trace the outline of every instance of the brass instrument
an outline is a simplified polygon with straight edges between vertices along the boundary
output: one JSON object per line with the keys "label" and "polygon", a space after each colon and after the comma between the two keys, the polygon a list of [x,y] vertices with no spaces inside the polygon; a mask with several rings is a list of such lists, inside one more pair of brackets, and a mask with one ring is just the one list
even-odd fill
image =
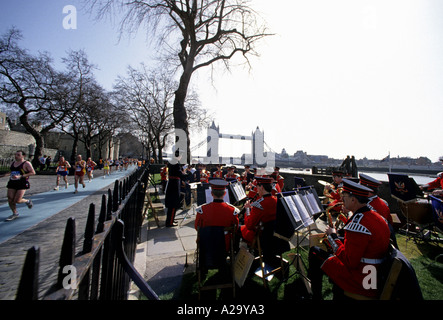
{"label": "brass instrument", "polygon": [[[322,243],[327,247],[328,251],[330,251],[335,252],[338,248],[338,246],[334,240],[330,235],[325,234],[322,240],[320,240],[320,243]],[[331,213],[330,212],[331,209],[337,205],[333,205],[335,206],[329,206],[326,210],[325,212],[328,220],[328,224],[330,228],[337,228],[338,223],[342,221],[344,221],[338,218],[335,224],[335,227],[334,225]],[[343,217],[347,219],[345,215],[342,213],[339,214],[343,216]]]}
{"label": "brass instrument", "polygon": [[344,213],[340,213],[336,220],[335,227],[337,229],[339,228],[341,224],[346,225],[347,221],[348,223],[348,218]]}

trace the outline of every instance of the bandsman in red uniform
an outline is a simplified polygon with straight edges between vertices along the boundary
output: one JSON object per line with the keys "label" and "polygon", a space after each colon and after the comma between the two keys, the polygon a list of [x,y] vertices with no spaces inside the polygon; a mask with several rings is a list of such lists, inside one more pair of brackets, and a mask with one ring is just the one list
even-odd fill
{"label": "bandsman in red uniform", "polygon": [[281,176],[279,172],[280,170],[280,168],[278,167],[274,167],[274,171],[272,175],[274,178],[279,187],[280,190],[282,191],[284,187],[284,177]]}
{"label": "bandsman in red uniform", "polygon": [[215,170],[212,176],[214,178],[224,179],[222,168],[223,167],[219,164],[216,166],[217,168],[216,172]]}
{"label": "bandsman in red uniform", "polygon": [[234,166],[230,166],[229,168],[228,166],[228,171],[226,175],[225,174],[225,178],[227,181],[231,181],[235,180],[240,181],[240,176],[237,172],[236,174],[235,171],[236,167]]}
{"label": "bandsman in red uniform", "polygon": [[323,194],[329,199],[328,207],[332,207],[331,211],[336,212],[340,212],[342,207],[341,205],[342,201],[341,197],[341,193],[343,185],[343,172],[338,170],[333,172],[332,176],[333,180],[333,183],[325,186]]}
{"label": "bandsman in red uniform", "polygon": [[[238,214],[239,210],[235,207],[227,203],[223,200],[228,182],[224,180],[215,179],[210,181],[211,191],[213,198],[213,202],[202,205],[196,209],[195,229],[198,230],[199,227],[216,226],[229,227],[234,225],[238,227],[239,223]],[[226,244],[226,249],[229,251],[230,239],[227,235],[225,238]]]}
{"label": "bandsman in red uniform", "polygon": [[377,212],[383,217],[393,226],[393,222],[392,217],[387,202],[381,198],[377,195],[378,189],[382,184],[381,182],[367,175],[363,174],[359,174],[360,180],[360,184],[367,187],[372,190],[369,194],[369,198],[368,207],[372,210]]}
{"label": "bandsman in red uniform", "polygon": [[246,190],[246,188],[252,180],[254,175],[253,174],[250,170],[250,166],[249,165],[245,165],[244,167],[244,171],[241,175],[240,180],[244,189]]}
{"label": "bandsman in red uniform", "polygon": [[360,174],[360,184],[365,186],[372,190],[369,193],[369,200],[367,204],[368,208],[380,214],[383,218],[387,220],[389,228],[391,233],[390,235],[393,243],[396,248],[398,247],[396,239],[395,231],[393,225],[393,221],[389,207],[387,202],[383,199],[378,196],[378,189],[382,184],[381,182],[369,176],[364,174]]}
{"label": "bandsman in red uniform", "polygon": [[343,196],[344,206],[354,213],[344,229],[344,240],[339,239],[334,228],[327,227],[326,232],[333,248],[333,254],[329,253],[315,246],[311,247],[309,254],[309,270],[308,275],[310,279],[314,299],[322,299],[322,277],[324,272],[334,283],[334,299],[342,298],[344,291],[372,298],[377,297],[378,293],[374,280],[369,286],[364,280],[368,275],[367,266],[373,266],[375,275],[378,267],[388,253],[390,233],[387,222],[377,213],[369,209],[366,204],[371,190],[366,187],[343,178]]}
{"label": "bandsman in red uniform", "polygon": [[206,165],[202,164],[201,165],[200,178],[200,182],[203,183],[209,183],[209,180],[210,174],[206,169]]}
{"label": "bandsman in red uniform", "polygon": [[244,225],[241,226],[241,234],[243,239],[249,244],[251,244],[254,238],[260,223],[260,222],[265,223],[275,220],[276,218],[277,198],[271,194],[272,190],[272,178],[268,177],[256,177],[257,185],[257,191],[260,197],[259,199],[252,203],[248,200],[245,205],[246,213],[244,221]]}
{"label": "bandsman in red uniform", "polygon": [[[435,196],[442,198],[443,198],[443,172],[441,172],[437,174],[437,178],[434,180],[422,186],[420,186],[420,190],[421,189],[433,190],[432,194]],[[442,165],[443,163],[443,156],[438,159],[441,161]]]}

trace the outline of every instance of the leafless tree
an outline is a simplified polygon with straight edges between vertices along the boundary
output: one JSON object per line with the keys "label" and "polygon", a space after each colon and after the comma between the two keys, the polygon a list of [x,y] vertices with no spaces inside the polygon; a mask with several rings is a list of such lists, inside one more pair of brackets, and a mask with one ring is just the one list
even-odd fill
{"label": "leafless tree", "polygon": [[[146,136],[149,143],[149,148],[153,155],[154,160],[162,162],[163,158],[162,151],[167,144],[168,138],[173,130],[173,102],[177,85],[176,81],[172,80],[168,71],[164,69],[149,71],[143,63],[139,70],[129,67],[126,77],[118,77],[117,81],[114,87],[116,100],[128,111],[131,118],[137,125],[138,129],[142,132],[141,136]],[[203,124],[208,124],[210,120],[206,111],[200,107],[198,97],[195,93],[191,93],[186,102],[186,109],[191,116],[189,117],[190,127],[198,126],[202,127]]]}
{"label": "leafless tree", "polygon": [[269,35],[264,25],[260,23],[257,13],[248,5],[252,1],[244,0],[113,0],[89,0],[91,7],[97,9],[100,17],[115,10],[122,10],[124,15],[121,26],[122,31],[126,30],[133,31],[142,26],[151,34],[157,34],[163,48],[172,49],[181,66],[181,74],[175,94],[173,113],[175,129],[182,129],[187,135],[187,148],[188,160],[190,156],[189,121],[185,105],[188,90],[193,73],[203,67],[210,66],[217,62],[222,62],[229,69],[229,61],[236,55],[240,53],[248,63],[248,56],[256,54],[255,46],[257,41]]}
{"label": "leafless tree", "polygon": [[74,140],[72,148],[71,161],[75,161],[77,153],[78,144],[81,138],[81,133],[84,132],[84,124],[85,126],[84,113],[88,106],[88,101],[92,100],[91,95],[92,87],[97,86],[94,76],[94,71],[96,68],[88,59],[86,54],[83,50],[75,51],[71,50],[62,60],[65,65],[65,70],[62,74],[66,80],[62,91],[60,91],[55,102],[67,111],[63,120],[58,124],[58,128],[64,132],[72,136]]}
{"label": "leafless tree", "polygon": [[19,30],[12,28],[0,38],[0,101],[10,109],[15,110],[19,115],[20,122],[24,127],[36,140],[36,146],[32,163],[37,165],[43,149],[45,145],[44,138],[45,134],[55,127],[66,115],[67,110],[54,103],[55,98],[60,92],[66,83],[64,77],[53,69],[51,57],[46,53],[40,53],[37,55],[32,55],[26,50],[21,48],[18,43],[22,36]]}

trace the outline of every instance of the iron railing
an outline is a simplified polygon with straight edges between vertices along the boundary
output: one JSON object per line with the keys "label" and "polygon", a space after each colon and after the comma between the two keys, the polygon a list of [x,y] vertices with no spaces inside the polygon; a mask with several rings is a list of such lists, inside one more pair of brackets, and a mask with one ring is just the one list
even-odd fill
{"label": "iron railing", "polygon": [[[108,188],[108,194],[102,196],[100,211],[96,226],[95,206],[92,202],[89,208],[82,251],[76,254],[75,249],[76,244],[75,219],[71,217],[67,222],[59,262],[58,275],[57,280],[40,299],[47,300],[127,300],[131,279],[135,283],[143,294],[149,299],[158,300],[159,298],[133,266],[137,244],[139,240],[143,217],[143,209],[146,190],[148,186],[149,172],[148,168],[141,168],[122,181],[115,181],[113,192]],[[39,248],[34,246],[28,250],[16,296],[16,300],[39,300],[38,293]]]}

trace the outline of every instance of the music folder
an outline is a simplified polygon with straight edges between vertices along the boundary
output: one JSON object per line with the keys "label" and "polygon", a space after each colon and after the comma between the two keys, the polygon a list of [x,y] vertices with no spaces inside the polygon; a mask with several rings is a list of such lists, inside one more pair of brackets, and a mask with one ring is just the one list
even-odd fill
{"label": "music folder", "polygon": [[292,191],[284,192],[278,194],[277,211],[277,217],[276,232],[285,238],[290,239],[295,231],[308,227],[314,223],[314,219],[313,216],[322,212],[322,207],[314,188],[309,187],[305,187]]}
{"label": "music folder", "polygon": [[423,193],[413,178],[410,178],[407,174],[391,173],[387,173],[388,177],[391,194],[392,197],[400,201],[405,203],[409,202],[414,201],[419,197],[423,197]]}

